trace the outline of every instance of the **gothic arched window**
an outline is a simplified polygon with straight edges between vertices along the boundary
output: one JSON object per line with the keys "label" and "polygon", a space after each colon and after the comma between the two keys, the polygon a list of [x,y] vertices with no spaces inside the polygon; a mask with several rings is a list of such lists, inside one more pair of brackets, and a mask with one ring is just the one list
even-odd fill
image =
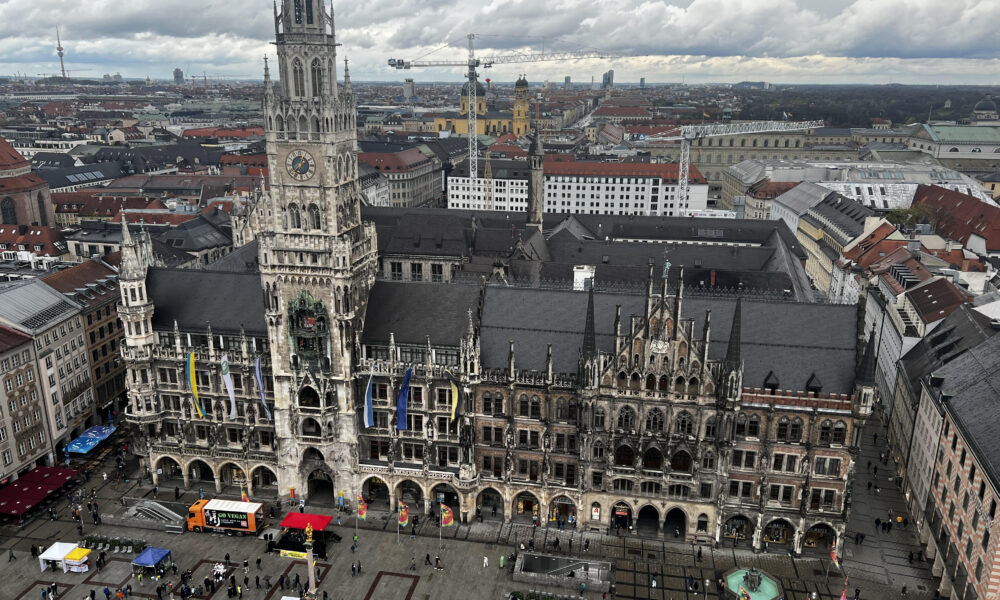
{"label": "gothic arched window", "polygon": [[305,96],[305,91],[304,72],[303,65],[300,59],[296,58],[293,62],[293,79],[294,87],[293,91],[294,95],[300,97]]}
{"label": "gothic arched window", "polygon": [[662,412],[658,409],[653,409],[647,414],[646,423],[646,431],[651,432],[662,432],[663,428],[664,418]]}
{"label": "gothic arched window", "polygon": [[636,419],[635,411],[630,407],[627,406],[622,408],[619,412],[617,420],[617,426],[619,429],[630,430],[634,429],[635,425],[635,417]]}
{"label": "gothic arched window", "polygon": [[690,414],[686,411],[680,413],[675,420],[675,433],[681,435],[691,435],[693,431],[693,420]]}
{"label": "gothic arched window", "polygon": [[306,20],[307,24],[313,25],[314,21],[313,0],[306,0]]}
{"label": "gothic arched window", "polygon": [[294,18],[296,24],[302,24],[303,20],[303,0],[295,0],[294,5]]}
{"label": "gothic arched window", "polygon": [[288,210],[288,224],[289,228],[296,229],[301,228],[301,217],[299,207],[294,203],[289,205]]}
{"label": "gothic arched window", "polygon": [[315,204],[311,204],[308,209],[309,219],[309,224],[311,229],[316,230],[321,229],[320,214],[319,208]]}
{"label": "gothic arched window", "polygon": [[311,73],[312,95],[314,97],[321,97],[323,90],[323,81],[324,77],[323,70],[320,60],[317,58],[311,62]]}
{"label": "gothic arched window", "polygon": [[8,197],[3,199],[0,203],[0,213],[2,213],[2,224],[17,224],[16,210],[14,200]]}

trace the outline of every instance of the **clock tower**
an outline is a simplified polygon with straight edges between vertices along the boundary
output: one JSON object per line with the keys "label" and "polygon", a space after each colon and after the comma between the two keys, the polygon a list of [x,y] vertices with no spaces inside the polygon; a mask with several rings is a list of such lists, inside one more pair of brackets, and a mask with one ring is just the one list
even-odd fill
{"label": "clock tower", "polygon": [[346,68],[343,86],[337,83],[334,17],[321,0],[283,0],[274,15],[280,89],[276,91],[266,62],[263,106],[270,189],[255,206],[250,219],[259,241],[259,261],[266,311],[273,373],[276,433],[279,447],[278,483],[281,495],[289,495],[294,487],[296,498],[356,488],[353,472],[356,461],[357,429],[353,375],[355,341],[363,324],[369,292],[374,281],[377,256],[374,225],[360,221],[360,187],[357,177],[356,105]]}

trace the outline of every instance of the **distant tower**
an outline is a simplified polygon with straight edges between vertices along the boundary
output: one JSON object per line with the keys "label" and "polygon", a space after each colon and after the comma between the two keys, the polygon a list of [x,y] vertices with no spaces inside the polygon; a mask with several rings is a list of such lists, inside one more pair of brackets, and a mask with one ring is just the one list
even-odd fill
{"label": "distant tower", "polygon": [[564,89],[567,90],[571,90],[573,89],[573,85],[572,81],[571,76],[565,76],[564,81]]}
{"label": "distant tower", "polygon": [[184,85],[184,75],[183,71],[179,68],[175,68],[173,71],[173,76],[174,84],[179,85]]}
{"label": "distant tower", "polygon": [[530,104],[529,83],[523,74],[515,83],[515,94],[512,126],[515,134],[520,137],[528,134],[530,129],[530,121],[531,117]]}
{"label": "distant tower", "polygon": [[64,62],[64,49],[61,44],[61,40],[58,27],[57,28],[57,54],[59,58],[60,62],[61,72],[61,77],[66,80],[67,77]]}
{"label": "distant tower", "polygon": [[640,89],[644,89],[645,87],[646,81],[645,77],[641,77],[643,78],[640,78],[640,83],[639,85]]}
{"label": "distant tower", "polygon": [[529,162],[530,170],[528,196],[528,208],[527,223],[528,227],[534,227],[541,231],[543,223],[544,197],[544,174],[543,170],[544,150],[540,132],[536,132],[532,139],[529,151]]}

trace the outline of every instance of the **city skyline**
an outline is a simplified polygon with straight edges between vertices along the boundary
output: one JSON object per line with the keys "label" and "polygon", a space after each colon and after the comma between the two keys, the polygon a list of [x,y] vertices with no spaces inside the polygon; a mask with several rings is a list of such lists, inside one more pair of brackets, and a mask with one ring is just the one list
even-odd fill
{"label": "city skyline", "polygon": [[[945,6],[943,0],[896,0],[876,5],[859,0],[745,0],[723,4],[718,0],[633,1],[630,11],[602,0],[585,4],[568,0],[546,6],[545,12],[524,2],[494,2],[473,11],[452,1],[436,0],[430,3],[374,2],[364,8],[334,3],[339,40],[357,81],[399,81],[405,75],[386,66],[388,58],[463,59],[466,33],[476,31],[481,55],[594,48],[624,57],[611,60],[586,60],[496,67],[480,75],[507,82],[526,70],[531,81],[561,81],[566,74],[581,85],[612,67],[619,82],[648,82],[727,83],[762,79],[778,83],[840,83],[993,84],[1000,69],[999,44],[989,24],[1000,18],[1000,4],[970,1]],[[70,77],[92,78],[119,72],[127,78],[171,79],[174,67],[193,75],[254,79],[262,76],[264,55],[273,56],[270,3],[202,5],[182,0],[169,11],[145,0],[118,7],[102,1],[68,7],[58,0],[7,0],[0,9],[0,74],[38,75],[59,73],[55,28],[60,27]],[[418,82],[462,80],[461,70],[414,70],[404,73]],[[947,35],[960,29],[963,36]]]}

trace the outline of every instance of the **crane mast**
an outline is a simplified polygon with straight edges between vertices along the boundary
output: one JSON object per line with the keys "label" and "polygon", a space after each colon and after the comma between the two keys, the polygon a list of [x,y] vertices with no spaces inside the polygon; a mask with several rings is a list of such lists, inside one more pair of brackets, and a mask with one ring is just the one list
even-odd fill
{"label": "crane mast", "polygon": [[502,55],[481,58],[477,58],[475,52],[475,34],[469,33],[467,37],[468,41],[468,58],[466,62],[448,61],[412,61],[393,58],[388,60],[388,65],[399,70],[423,67],[467,67],[468,93],[468,153],[470,184],[470,192],[479,198],[483,192],[478,175],[478,125],[477,120],[478,82],[477,67],[489,68],[496,64],[510,64],[532,62],[556,61],[591,58],[618,58],[617,55],[601,53],[596,51],[543,53]]}

